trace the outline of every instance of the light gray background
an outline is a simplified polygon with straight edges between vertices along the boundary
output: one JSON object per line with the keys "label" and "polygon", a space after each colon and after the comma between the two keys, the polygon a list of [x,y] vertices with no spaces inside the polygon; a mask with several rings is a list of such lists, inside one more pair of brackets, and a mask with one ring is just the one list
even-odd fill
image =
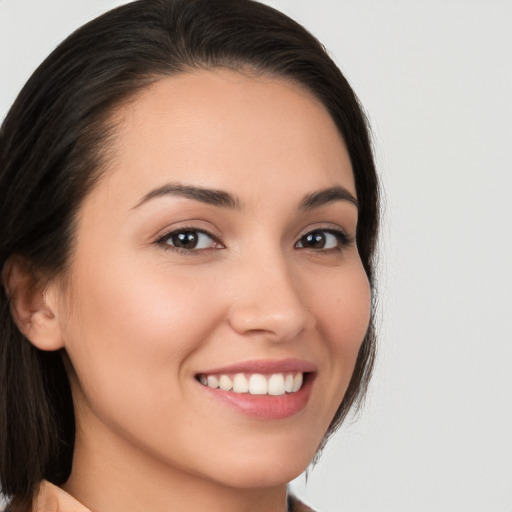
{"label": "light gray background", "polygon": [[[304,24],[325,44],[365,104],[373,127],[377,158],[385,194],[380,283],[380,349],[377,369],[364,411],[332,440],[318,466],[310,474],[307,487],[301,477],[292,484],[297,493],[322,512],[491,512],[512,512],[512,303],[511,222],[512,162],[512,1],[503,0],[266,0]],[[2,120],[18,91],[35,67],[69,32],[96,15],[125,1],[99,0],[0,0],[0,116]]]}

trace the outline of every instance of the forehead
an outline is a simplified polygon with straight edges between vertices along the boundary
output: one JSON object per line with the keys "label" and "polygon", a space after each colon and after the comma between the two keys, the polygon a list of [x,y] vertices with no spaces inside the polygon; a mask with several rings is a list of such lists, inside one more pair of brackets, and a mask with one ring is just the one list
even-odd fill
{"label": "forehead", "polygon": [[284,79],[261,76],[252,76],[229,70],[203,70],[161,79],[140,93],[117,113],[117,131],[114,141],[114,155],[107,178],[111,185],[126,189],[129,185],[133,191],[165,184],[170,180],[208,187],[221,188],[236,194],[249,195],[268,190],[270,183],[282,189],[298,182],[305,191],[340,184],[355,194],[353,173],[344,142],[332,119],[322,104],[308,92],[299,86]]}

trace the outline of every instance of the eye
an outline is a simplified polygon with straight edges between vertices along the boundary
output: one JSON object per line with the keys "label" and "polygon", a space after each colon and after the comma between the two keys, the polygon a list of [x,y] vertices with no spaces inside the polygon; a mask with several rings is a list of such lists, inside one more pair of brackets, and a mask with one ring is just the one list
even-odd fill
{"label": "eye", "polygon": [[297,248],[301,248],[323,250],[338,250],[347,245],[352,241],[347,234],[340,230],[335,230],[331,229],[327,230],[323,230],[315,230],[305,234],[298,241],[295,246]]}
{"label": "eye", "polygon": [[189,251],[198,250],[204,250],[214,248],[221,248],[222,246],[213,236],[201,230],[185,228],[185,229],[177,230],[166,234],[157,240],[157,244],[162,245],[171,246],[167,248],[175,248],[179,250]]}

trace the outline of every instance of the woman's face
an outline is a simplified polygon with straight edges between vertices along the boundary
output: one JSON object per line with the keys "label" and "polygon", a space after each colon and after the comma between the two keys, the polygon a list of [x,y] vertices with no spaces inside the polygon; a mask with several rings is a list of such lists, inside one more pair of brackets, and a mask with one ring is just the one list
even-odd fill
{"label": "woman's face", "polygon": [[73,471],[106,479],[120,471],[128,479],[131,471],[157,478],[175,474],[238,488],[274,486],[290,480],[304,470],[317,449],[345,393],[369,321],[370,297],[368,282],[354,241],[358,214],[353,174],[344,142],[323,106],[300,87],[280,79],[248,76],[226,70],[200,71],[160,80],[117,113],[117,135],[106,174],[85,201],[78,215],[75,252],[71,263],[68,290],[60,299],[62,339],[74,370],[72,380],[78,427]]}

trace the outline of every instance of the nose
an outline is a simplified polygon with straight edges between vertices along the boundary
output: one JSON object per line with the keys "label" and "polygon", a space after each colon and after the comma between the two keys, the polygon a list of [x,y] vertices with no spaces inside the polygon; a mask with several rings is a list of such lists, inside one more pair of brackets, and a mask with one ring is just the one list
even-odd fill
{"label": "nose", "polygon": [[252,334],[258,334],[272,342],[284,342],[296,338],[301,332],[312,329],[316,323],[314,315],[304,303],[305,290],[299,279],[294,279],[289,267],[283,258],[277,257],[272,258],[267,255],[253,256],[250,261],[233,273],[232,277],[235,282],[228,318],[231,327],[238,333],[243,335]]}

